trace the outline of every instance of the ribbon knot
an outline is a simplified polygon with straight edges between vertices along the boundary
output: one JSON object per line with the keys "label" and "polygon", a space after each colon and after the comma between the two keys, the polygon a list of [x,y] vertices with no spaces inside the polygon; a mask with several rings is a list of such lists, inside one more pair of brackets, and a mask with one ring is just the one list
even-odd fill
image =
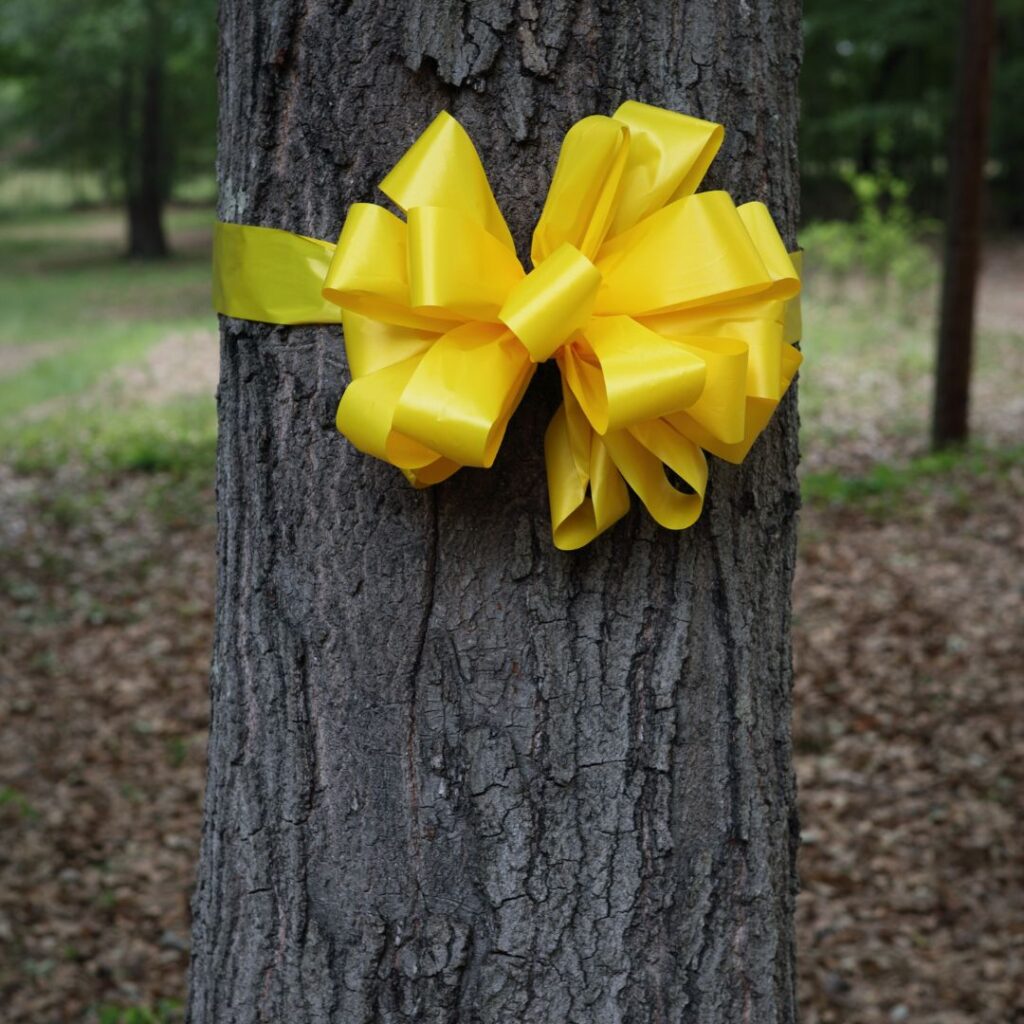
{"label": "ribbon knot", "polygon": [[564,242],[512,288],[499,314],[499,319],[517,336],[535,363],[546,362],[566,342],[590,320],[602,278],[595,265],[572,244]]}
{"label": "ribbon knot", "polygon": [[215,305],[229,315],[274,322],[342,322],[352,380],[338,405],[337,426],[358,448],[398,466],[417,487],[439,482],[463,466],[489,467],[537,364],[554,358],[562,375],[564,401],[546,432],[545,448],[554,540],[561,549],[581,547],[627,512],[631,488],[661,525],[681,530],[699,517],[708,478],[704,450],[740,462],[768,420],[798,367],[798,274],[766,208],[757,202],[736,207],[724,191],[693,194],[723,140],[722,126],[629,101],[612,116],[581,119],[566,135],[531,248],[532,271],[524,270],[472,142],[457,121],[444,112],[419,137],[379,186],[405,215],[405,220],[371,203],[352,205],[336,246],[284,232],[220,224],[215,237]]}

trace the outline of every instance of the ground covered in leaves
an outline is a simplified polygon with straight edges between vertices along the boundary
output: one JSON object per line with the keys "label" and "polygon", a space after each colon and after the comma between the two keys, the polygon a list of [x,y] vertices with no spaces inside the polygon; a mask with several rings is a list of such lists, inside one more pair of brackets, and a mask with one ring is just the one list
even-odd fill
{"label": "ground covered in leaves", "polygon": [[[1024,448],[1024,355],[1014,289],[994,286],[989,276],[976,390],[980,447],[965,456],[924,456],[929,324],[880,319],[876,303],[822,287],[809,301],[804,392],[805,502],[795,595],[795,747],[803,827],[798,925],[801,1000],[805,1022],[976,1024],[1024,1023]],[[0,1019],[11,1024],[142,1024],[180,1019],[189,937],[188,902],[198,852],[214,584],[212,465],[215,339],[201,323],[205,275],[185,260],[171,268],[179,311],[161,313],[159,279],[116,285],[132,335],[105,327],[94,352],[48,333],[49,326],[6,312],[0,391],[18,400],[18,419],[0,422],[7,463],[0,473],[0,835]],[[87,283],[79,283],[77,338],[90,337]],[[35,243],[11,259],[46,261],[46,250]],[[61,352],[74,373],[59,376]]]}
{"label": "ground covered in leaves", "polygon": [[794,597],[796,668],[794,736],[803,828],[798,929],[804,1022],[926,1021],[930,1024],[1012,1024],[1024,1021],[1024,493],[1024,460],[991,458],[982,465],[956,467],[938,479],[916,480],[901,493],[898,508],[807,507]]}

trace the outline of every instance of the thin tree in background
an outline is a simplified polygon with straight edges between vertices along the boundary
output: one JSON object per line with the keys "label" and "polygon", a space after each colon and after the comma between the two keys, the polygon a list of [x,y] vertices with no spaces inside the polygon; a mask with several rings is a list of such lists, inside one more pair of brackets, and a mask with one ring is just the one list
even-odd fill
{"label": "thin tree in background", "polygon": [[931,442],[936,450],[967,441],[969,431],[969,397],[972,360],[976,287],[980,260],[983,183],[988,138],[994,34],[994,0],[963,0],[954,114],[950,134],[949,187]]}
{"label": "thin tree in background", "polygon": [[208,174],[212,168],[215,117],[214,86],[216,0],[5,0],[0,25],[0,88],[10,107],[0,119],[0,152],[16,154],[22,164],[58,168],[92,177],[109,199],[125,208],[127,252],[132,258],[156,259],[168,254],[163,218],[174,184]]}
{"label": "thin tree in background", "polygon": [[[417,493],[391,468],[358,453],[334,430],[334,412],[348,373],[337,329],[277,326],[222,319],[218,468],[219,576],[205,824],[194,916],[189,1008],[191,1024],[261,1021],[354,1024],[648,1024],[653,1021],[789,1024],[795,1019],[793,932],[796,824],[790,741],[790,588],[795,559],[797,427],[792,395],[742,467],[713,464],[710,499],[696,528],[675,534],[638,511],[579,553],[559,553],[550,542],[542,434],[557,401],[557,371],[543,367],[517,412],[493,470],[464,470],[443,485]],[[574,0],[556,3],[335,3],[330,0],[223,0],[221,7],[219,217],[335,238],[349,202],[374,199],[376,184],[439,110],[449,108],[473,136],[520,247],[527,248],[564,133],[576,119],[634,98],[724,122],[728,134],[707,186],[766,201],[790,245],[798,218],[797,126],[800,25],[798,0]]]}
{"label": "thin tree in background", "polygon": [[162,214],[170,193],[170,176],[167,165],[169,149],[167,138],[170,127],[164,97],[167,58],[165,50],[166,14],[159,0],[145,0],[142,44],[133,56],[137,66],[134,75],[129,68],[123,76],[124,103],[126,110],[125,139],[135,140],[125,150],[124,180],[128,225],[128,256],[144,259],[160,258],[167,255],[168,249]]}

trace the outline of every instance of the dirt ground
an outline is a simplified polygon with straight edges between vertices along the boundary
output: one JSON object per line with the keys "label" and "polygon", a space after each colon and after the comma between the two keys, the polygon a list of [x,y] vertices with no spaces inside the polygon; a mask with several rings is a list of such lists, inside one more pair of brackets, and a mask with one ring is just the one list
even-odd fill
{"label": "dirt ground", "polygon": [[[1024,461],[994,457],[910,483],[881,502],[810,502],[803,511],[794,621],[796,653],[794,742],[803,828],[798,914],[799,990],[805,1023],[1024,1024]],[[199,841],[214,584],[213,496],[209,487],[182,496],[180,480],[161,474],[107,474],[71,467],[46,475],[0,471],[0,552],[5,578],[0,607],[0,1018],[5,1023],[177,1021],[188,959],[188,905]],[[147,364],[117,374],[109,384],[161,395],[177,370],[198,389],[212,386],[209,339],[192,337],[155,347]],[[812,453],[815,467],[847,466],[841,445],[829,454]],[[1006,437],[1024,426],[1013,406]],[[128,1007],[151,1009],[153,1017],[124,1017]]]}

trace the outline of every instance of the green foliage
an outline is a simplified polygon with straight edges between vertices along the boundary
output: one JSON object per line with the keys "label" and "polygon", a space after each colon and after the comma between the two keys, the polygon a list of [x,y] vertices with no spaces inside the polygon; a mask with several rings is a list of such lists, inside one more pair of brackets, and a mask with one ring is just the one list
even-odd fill
{"label": "green foliage", "polygon": [[183,737],[177,736],[171,738],[166,741],[167,758],[171,767],[178,768],[184,764],[188,754],[188,743]]}
{"label": "green foliage", "polygon": [[881,299],[897,299],[900,309],[910,314],[915,311],[914,297],[930,289],[938,277],[938,264],[932,249],[924,240],[936,232],[933,223],[916,217],[909,204],[910,187],[906,183],[885,172],[877,174],[856,173],[848,166],[840,171],[857,204],[856,218],[850,221],[833,220],[813,223],[801,232],[801,243],[809,251],[808,263],[812,269],[820,267],[838,279],[853,273],[863,274],[878,286]]}
{"label": "green foliage", "polygon": [[9,786],[2,786],[0,790],[0,807],[7,806],[13,807],[22,818],[33,820],[39,818],[39,812],[19,790]]}
{"label": "green foliage", "polygon": [[79,208],[102,203],[107,196],[101,177],[93,173],[76,173],[57,168],[37,168],[14,168],[0,174],[0,217],[5,221],[35,217],[41,212]]}
{"label": "green foliage", "polygon": [[[960,3],[936,3],[932,0],[859,0],[855,3],[837,3],[833,0],[804,0],[805,53],[802,74],[801,150],[806,212],[813,218],[840,216],[847,212],[841,169],[852,165],[859,172],[875,173],[884,166],[913,187],[914,207],[935,214],[943,209]],[[997,0],[997,33],[991,149],[992,191],[1004,216],[1018,224],[1024,223],[1024,195],[1017,185],[1024,176],[1024,122],[1019,113],[1020,96],[1024,93],[1024,0]]]}
{"label": "green foliage", "polygon": [[[62,167],[14,166],[0,173],[0,223],[38,221],[41,215],[85,211],[102,205],[111,198],[110,189],[101,176],[93,171],[74,171]],[[175,177],[173,183],[173,201],[207,209],[215,204],[217,191],[215,177],[211,169],[186,178]],[[179,210],[177,214],[179,221],[183,212]]]}
{"label": "green foliage", "polygon": [[214,148],[216,115],[215,76],[215,0],[7,0],[0,26],[0,124],[0,149],[20,156],[21,161],[93,174],[108,197],[120,199],[131,189],[139,172],[137,156],[145,109],[142,101],[148,75],[159,75],[159,117],[166,126],[161,163],[165,196],[173,183],[210,170]]}

